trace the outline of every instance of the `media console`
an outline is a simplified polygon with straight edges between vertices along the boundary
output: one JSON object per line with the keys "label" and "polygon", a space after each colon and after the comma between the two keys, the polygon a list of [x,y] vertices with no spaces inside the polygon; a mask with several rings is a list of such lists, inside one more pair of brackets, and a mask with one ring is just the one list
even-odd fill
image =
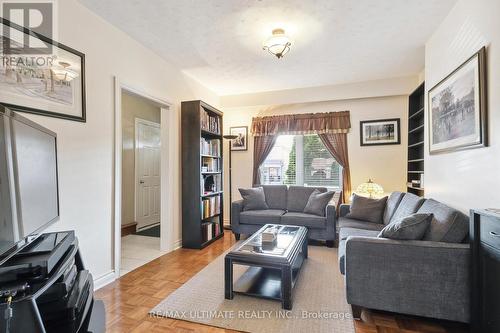
{"label": "media console", "polygon": [[78,246],[78,241],[73,231],[42,234],[29,245],[0,266],[0,332],[21,332],[43,333],[58,332],[100,333],[105,331],[104,322],[104,309],[103,304],[93,299],[93,284],[92,275],[84,267]]}

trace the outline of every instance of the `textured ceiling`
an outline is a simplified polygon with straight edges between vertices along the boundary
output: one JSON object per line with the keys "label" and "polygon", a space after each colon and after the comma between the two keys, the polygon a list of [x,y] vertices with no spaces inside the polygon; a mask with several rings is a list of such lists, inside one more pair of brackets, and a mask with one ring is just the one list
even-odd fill
{"label": "textured ceiling", "polygon": [[[328,85],[371,80],[416,74],[424,68],[424,43],[450,10],[457,0],[228,0],[78,0],[84,5],[181,69],[185,73],[217,93],[223,95]],[[291,51],[280,61],[261,49],[262,41],[277,27],[284,27],[294,42]]]}

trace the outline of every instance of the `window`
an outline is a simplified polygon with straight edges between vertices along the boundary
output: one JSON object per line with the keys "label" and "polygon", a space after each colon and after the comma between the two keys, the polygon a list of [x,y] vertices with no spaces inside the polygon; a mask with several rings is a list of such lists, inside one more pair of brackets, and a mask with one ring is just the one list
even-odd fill
{"label": "window", "polygon": [[312,135],[280,135],[277,139],[275,145],[266,159],[260,168],[262,184],[280,184],[310,186],[322,186],[330,188],[341,188],[342,181],[341,178],[341,167],[325,147],[318,135],[314,134]]}

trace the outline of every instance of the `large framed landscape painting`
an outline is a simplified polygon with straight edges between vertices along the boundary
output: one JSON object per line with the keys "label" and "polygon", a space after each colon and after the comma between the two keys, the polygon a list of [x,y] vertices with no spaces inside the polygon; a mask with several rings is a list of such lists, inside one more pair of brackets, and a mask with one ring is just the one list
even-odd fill
{"label": "large framed landscape painting", "polygon": [[428,96],[429,108],[429,128],[430,154],[487,146],[486,123],[486,111],[485,54],[485,48],[483,48],[430,90]]}
{"label": "large framed landscape painting", "polygon": [[400,144],[401,133],[400,132],[400,118],[395,118],[393,119],[384,119],[376,120],[360,121],[360,145],[363,146],[389,145],[396,144]]}
{"label": "large framed landscape painting", "polygon": [[[85,107],[85,58],[84,54],[62,44],[58,43],[47,37],[15,24],[1,17],[1,35],[0,52],[2,59],[0,66],[0,102],[16,111],[25,112],[83,122],[86,122]],[[34,51],[25,45],[27,40],[32,44],[43,46]]]}

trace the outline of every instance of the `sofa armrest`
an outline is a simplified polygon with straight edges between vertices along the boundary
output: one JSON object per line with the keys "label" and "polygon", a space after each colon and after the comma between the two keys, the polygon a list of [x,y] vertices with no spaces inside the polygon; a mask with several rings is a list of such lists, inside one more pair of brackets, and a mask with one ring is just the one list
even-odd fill
{"label": "sofa armrest", "polygon": [[470,317],[470,246],[466,244],[433,242],[427,241],[399,241],[382,238],[364,237],[348,237],[346,241],[346,250],[345,261],[347,297],[348,303],[369,308],[458,321],[468,322]]}
{"label": "sofa armrest", "polygon": [[350,205],[348,204],[341,204],[339,208],[339,217],[343,217],[347,215],[350,211]]}
{"label": "sofa armrest", "polygon": [[327,229],[332,229],[330,230],[335,231],[336,229],[336,222],[337,218],[336,213],[336,206],[332,204],[328,204],[326,208],[326,217]]}
{"label": "sofa armrest", "polygon": [[233,201],[231,204],[231,228],[235,233],[239,233],[240,218],[240,214],[243,209],[243,200],[236,200],[238,201]]}

